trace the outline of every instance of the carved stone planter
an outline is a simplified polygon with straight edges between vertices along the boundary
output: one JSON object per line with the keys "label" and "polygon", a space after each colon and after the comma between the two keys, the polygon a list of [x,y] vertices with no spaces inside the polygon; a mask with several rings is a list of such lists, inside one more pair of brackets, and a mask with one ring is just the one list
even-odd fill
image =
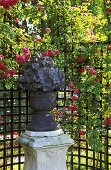
{"label": "carved stone planter", "polygon": [[56,92],[52,91],[48,92],[43,92],[42,90],[39,90],[35,91],[30,91],[29,100],[29,104],[32,110],[33,110],[32,115],[33,113],[31,121],[27,127],[27,130],[32,131],[42,132],[47,131],[54,131],[59,129],[59,127],[55,121],[53,116],[50,112],[56,105]]}
{"label": "carved stone planter", "polygon": [[20,78],[19,87],[23,90],[28,90],[29,92],[29,104],[33,111],[32,114],[32,119],[30,123],[27,127],[27,130],[30,131],[37,132],[56,131],[60,128],[59,127],[55,121],[53,116],[50,112],[56,105],[56,92],[64,88],[65,76],[63,72],[56,67],[54,66],[53,61],[51,57],[44,57],[40,55],[39,55],[35,57],[32,57],[30,61],[27,62],[24,66],[22,70],[22,75]]}
{"label": "carved stone planter", "polygon": [[24,170],[66,170],[66,152],[68,148],[73,142],[73,140],[67,135],[63,134],[63,132],[55,121],[53,115],[52,116],[51,111],[56,105],[56,92],[63,89],[64,87],[65,77],[63,72],[54,66],[52,59],[52,58],[48,57],[38,56],[37,57],[33,57],[29,62],[27,62],[22,71],[23,74],[20,78],[20,83],[19,85],[22,90],[28,90],[29,92],[29,104],[32,110],[32,117],[31,121],[28,125],[24,135],[22,135],[16,139],[17,143],[22,145],[24,149],[25,153],[25,163]]}

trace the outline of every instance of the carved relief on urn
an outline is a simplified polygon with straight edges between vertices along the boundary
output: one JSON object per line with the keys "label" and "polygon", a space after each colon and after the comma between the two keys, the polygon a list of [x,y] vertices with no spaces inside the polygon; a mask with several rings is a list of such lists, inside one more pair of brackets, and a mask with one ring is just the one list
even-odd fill
{"label": "carved relief on urn", "polygon": [[32,118],[31,121],[27,127],[27,130],[32,131],[42,132],[45,131],[54,131],[59,129],[59,127],[57,123],[55,121],[53,116],[50,112],[56,105],[56,95],[57,91],[62,90],[64,87],[65,77],[63,72],[56,67],[54,65],[51,57],[45,57],[38,55],[39,56],[32,57],[30,61],[27,62],[24,66],[22,70],[22,75],[20,78],[20,80],[19,85],[22,90],[28,90],[29,92],[29,104],[32,110],[33,110],[32,114]]}

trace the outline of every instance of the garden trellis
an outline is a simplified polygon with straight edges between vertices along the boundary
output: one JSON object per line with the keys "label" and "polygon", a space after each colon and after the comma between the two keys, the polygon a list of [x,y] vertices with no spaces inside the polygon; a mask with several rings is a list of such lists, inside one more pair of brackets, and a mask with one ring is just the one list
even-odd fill
{"label": "garden trellis", "polygon": [[[31,56],[36,55],[36,53],[43,53],[49,51],[55,53],[56,49],[60,51],[60,54],[53,56],[55,64],[65,72],[66,76],[66,87],[64,91],[58,92],[58,102],[56,107],[53,112],[57,121],[59,122],[66,133],[70,134],[75,141],[75,143],[69,150],[67,157],[67,163],[68,169],[88,170],[97,167],[101,169],[110,170],[111,166],[110,159],[111,153],[111,145],[110,141],[111,137],[111,106],[110,108],[111,96],[110,92],[111,90],[111,68],[111,45],[110,34],[111,2],[109,1],[93,0],[82,1],[76,0],[75,2],[58,0],[59,1],[49,0],[44,0],[40,1],[19,1],[15,6],[9,7],[12,9],[4,9],[2,5],[0,8],[0,35],[1,39],[0,44],[0,54],[4,56],[4,60],[2,57],[0,62],[5,62],[10,69],[16,69],[20,75],[20,70],[21,64],[17,63],[17,55],[23,55],[22,49],[27,46],[30,50]],[[21,147],[14,144],[14,139],[21,133],[25,131],[27,125],[30,120],[30,110],[28,104],[28,92],[24,93],[18,90],[17,75],[3,77],[3,73],[7,73],[2,68],[0,63],[1,88],[0,86],[0,118],[1,122],[0,127],[1,146],[0,161],[0,167],[4,170],[9,168],[11,170],[15,168],[21,170],[23,162],[23,151]],[[46,28],[51,28],[48,33]]]}

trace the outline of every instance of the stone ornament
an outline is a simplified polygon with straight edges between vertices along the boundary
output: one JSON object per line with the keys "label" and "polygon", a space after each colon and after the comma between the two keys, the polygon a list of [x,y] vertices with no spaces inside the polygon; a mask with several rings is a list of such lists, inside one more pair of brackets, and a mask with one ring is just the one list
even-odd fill
{"label": "stone ornament", "polygon": [[54,117],[50,112],[56,105],[57,91],[59,90],[63,90],[64,88],[65,80],[65,76],[63,72],[53,64],[53,61],[51,57],[43,57],[42,55],[38,55],[34,57],[32,57],[30,61],[27,61],[22,69],[22,74],[20,77],[19,85],[20,89],[29,91],[29,104],[32,110],[32,118],[30,123],[28,124],[27,129],[29,131],[28,134],[31,132],[43,132],[54,131],[59,132],[57,131],[61,128],[60,127],[55,121]]}

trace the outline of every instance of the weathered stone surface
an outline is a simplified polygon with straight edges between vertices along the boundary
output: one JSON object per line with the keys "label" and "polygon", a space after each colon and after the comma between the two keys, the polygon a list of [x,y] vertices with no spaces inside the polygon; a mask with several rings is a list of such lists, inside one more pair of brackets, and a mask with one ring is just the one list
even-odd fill
{"label": "weathered stone surface", "polygon": [[21,135],[20,137],[16,139],[16,142],[22,145],[24,149],[25,153],[25,161],[24,170],[67,170],[66,165],[66,153],[69,146],[72,145],[73,141],[68,135],[63,134],[59,136],[49,137],[29,137],[25,135]]}

